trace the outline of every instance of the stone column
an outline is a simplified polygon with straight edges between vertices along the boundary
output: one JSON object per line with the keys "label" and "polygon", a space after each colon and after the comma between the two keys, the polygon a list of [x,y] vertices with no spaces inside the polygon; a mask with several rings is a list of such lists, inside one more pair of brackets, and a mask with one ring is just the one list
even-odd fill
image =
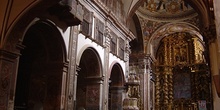
{"label": "stone column", "polygon": [[77,75],[77,70],[79,71],[80,69],[79,68],[77,69],[76,61],[77,47],[77,42],[79,30],[78,31],[78,26],[73,26],[75,27],[71,27],[70,35],[69,48],[69,62],[70,60],[69,64],[67,78],[67,84],[66,88],[67,86],[66,93],[66,109],[69,110],[73,110],[73,109],[75,106],[76,97]]}
{"label": "stone column", "polygon": [[147,77],[148,75],[146,73],[146,60],[142,55],[142,59],[140,56],[138,61],[137,64],[138,71],[136,71],[137,76],[140,78],[140,98],[138,98],[138,106],[140,110],[147,110],[148,106],[148,77]]}
{"label": "stone column", "polygon": [[86,108],[84,109],[89,110],[101,110],[102,108],[102,90],[104,78],[102,77],[91,77],[86,78],[87,85],[86,88]]}
{"label": "stone column", "polygon": [[125,59],[124,57],[125,61],[125,66],[126,64],[125,73],[125,77],[128,76],[129,72],[129,62],[130,64],[129,60],[129,56],[131,53],[130,47],[128,39],[126,39],[128,40],[124,42],[126,42],[125,45],[125,57],[124,55]]}
{"label": "stone column", "polygon": [[[72,93],[73,97],[73,110],[76,110],[76,100],[77,86],[77,82],[78,74],[81,68],[80,69],[79,65],[76,65],[76,71],[74,75],[74,80],[73,91],[73,95]],[[71,96],[70,94],[69,96]]]}
{"label": "stone column", "polygon": [[65,108],[66,102],[65,101],[67,98],[66,92],[67,94],[66,90],[67,86],[66,83],[67,85],[67,80],[68,76],[67,78],[68,72],[68,64],[66,63],[65,62],[62,68],[64,68],[61,70],[63,70],[62,74],[63,72],[62,77],[62,83],[61,87],[62,85],[61,90],[62,88],[61,93],[61,102],[60,100],[61,105],[60,107],[62,107],[59,109],[64,110]]}
{"label": "stone column", "polygon": [[[140,77],[140,90],[141,96],[139,104],[140,104],[139,107],[140,105],[139,109],[142,110],[150,110],[151,106],[150,104],[152,103],[150,98],[152,94],[150,94],[150,90],[155,88],[150,88],[150,83],[152,80],[151,81],[152,75],[152,70],[151,65],[152,67],[153,60],[150,55],[148,55],[143,58],[139,60],[138,64],[139,68],[139,73],[138,73]],[[153,95],[152,97],[154,98]],[[153,89],[152,91],[154,91]]]}
{"label": "stone column", "polygon": [[219,31],[220,25],[220,8],[218,4],[220,4],[220,1],[218,0],[213,0],[213,7],[210,8],[211,11],[214,11],[215,21],[214,20],[215,26],[216,36],[209,36],[213,38],[217,38],[213,40],[215,41],[209,43],[209,51],[210,67],[211,75],[213,79],[212,82],[212,92],[214,101],[213,102],[213,109],[215,110],[220,109],[219,105],[220,101],[220,87],[217,85],[220,85],[220,56],[220,29]]}
{"label": "stone column", "polygon": [[109,86],[109,75],[108,77],[109,69],[109,60],[110,46],[111,36],[109,27],[106,26],[105,29],[105,34],[104,34],[105,36],[105,40],[104,44],[105,48],[104,53],[104,63],[105,61],[104,65],[105,63],[103,70],[104,83],[103,88],[103,99],[102,103],[103,107],[102,109],[104,110],[108,110],[108,102]]}
{"label": "stone column", "polygon": [[213,99],[215,99],[215,101],[213,101],[213,106],[214,110],[220,109],[219,105],[220,101],[220,87],[216,85],[219,85],[220,83],[219,81],[218,83],[218,79],[220,79],[220,78],[219,74],[220,75],[219,71],[218,60],[215,60],[219,58],[218,53],[217,46],[215,42],[211,43],[209,45],[209,49],[210,65],[210,70],[212,78],[213,78],[212,83],[212,89]]}
{"label": "stone column", "polygon": [[14,106],[14,99],[15,95],[16,81],[17,74],[18,62],[19,62],[18,58],[19,54],[9,52],[4,50],[0,50],[0,110],[13,110]]}
{"label": "stone column", "polygon": [[[220,4],[220,1],[218,0],[213,0],[214,4],[213,2],[214,8],[215,22],[215,24],[216,28],[215,26],[217,37],[216,43],[217,45],[217,54],[215,55],[220,56],[220,29],[219,31],[220,25],[220,13],[219,15],[220,11],[220,8],[218,4]],[[218,66],[220,70],[220,58],[218,58]]]}

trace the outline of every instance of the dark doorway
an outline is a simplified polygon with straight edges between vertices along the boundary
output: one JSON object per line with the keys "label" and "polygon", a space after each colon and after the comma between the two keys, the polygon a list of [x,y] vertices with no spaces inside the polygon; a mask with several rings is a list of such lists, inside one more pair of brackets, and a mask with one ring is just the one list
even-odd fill
{"label": "dark doorway", "polygon": [[77,80],[77,84],[76,103],[76,109],[79,110],[100,110],[100,90],[102,83],[101,70],[101,66],[99,57],[97,53],[94,49],[90,48],[87,48],[83,53],[80,62],[80,66],[79,64],[80,69],[79,74]]}
{"label": "dark doorway", "polygon": [[112,68],[111,73],[109,84],[109,104],[108,106],[109,110],[122,110],[123,105],[121,104],[123,104],[122,99],[122,94],[124,90],[124,77],[123,72],[121,66],[117,63],[115,64],[114,64]]}
{"label": "dark doorway", "polygon": [[44,21],[40,21],[30,27],[26,33],[22,44],[26,47],[21,51],[21,55],[19,63],[17,79],[16,87],[15,102],[15,110],[53,110],[60,109],[62,79],[63,69],[63,62],[65,54],[64,43],[62,37],[57,29],[53,25],[48,22]]}

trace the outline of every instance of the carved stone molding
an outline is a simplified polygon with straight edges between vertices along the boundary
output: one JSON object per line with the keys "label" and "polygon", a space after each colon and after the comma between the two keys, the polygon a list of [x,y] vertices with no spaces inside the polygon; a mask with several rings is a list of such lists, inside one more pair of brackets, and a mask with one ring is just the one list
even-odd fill
{"label": "carved stone molding", "polygon": [[131,51],[129,43],[126,43],[125,46],[125,61],[129,61],[129,56],[131,53]]}
{"label": "carved stone molding", "polygon": [[[135,39],[135,37],[126,26],[126,24],[120,20],[119,20],[117,15],[113,13],[112,9],[107,8],[102,2],[99,1],[101,0],[85,0],[86,2],[86,3],[97,6],[99,10],[100,9],[101,9],[101,13],[108,17],[109,18],[105,18],[108,20],[115,23],[113,24],[121,31],[122,31],[129,40]],[[96,11],[98,11],[97,9]]]}
{"label": "carved stone molding", "polygon": [[104,46],[108,48],[110,47],[111,37],[112,39],[111,32],[110,28],[106,26],[105,29],[105,33],[104,31],[105,37],[105,42]]}
{"label": "carved stone molding", "polygon": [[13,80],[14,80],[15,74],[13,70],[15,70],[17,66],[16,67],[16,63],[17,65],[16,60],[17,62],[16,58],[20,55],[12,53],[4,50],[0,50],[0,109],[2,110],[6,110],[9,105],[8,104],[8,100],[13,100],[13,96],[14,92],[15,91],[13,87],[14,87],[14,84],[12,84]]}
{"label": "carved stone molding", "polygon": [[51,14],[56,16],[61,20],[62,20],[69,26],[79,25],[81,23],[83,14],[82,5],[80,4],[75,0],[62,0],[62,1],[56,4],[49,8],[50,15]]}

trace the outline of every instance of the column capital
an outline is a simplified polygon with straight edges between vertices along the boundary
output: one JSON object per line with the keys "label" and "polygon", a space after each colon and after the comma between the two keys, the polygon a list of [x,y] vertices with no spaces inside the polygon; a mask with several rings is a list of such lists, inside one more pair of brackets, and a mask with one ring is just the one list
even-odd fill
{"label": "column capital", "polygon": [[95,84],[102,84],[104,80],[104,77],[96,76],[98,77],[86,77],[86,80],[90,82],[88,83]]}
{"label": "column capital", "polygon": [[78,75],[78,71],[79,73],[81,69],[77,64],[76,66],[76,70],[75,74]]}
{"label": "column capital", "polygon": [[78,66],[80,65],[76,65],[76,71],[80,72],[79,71],[82,69]]}

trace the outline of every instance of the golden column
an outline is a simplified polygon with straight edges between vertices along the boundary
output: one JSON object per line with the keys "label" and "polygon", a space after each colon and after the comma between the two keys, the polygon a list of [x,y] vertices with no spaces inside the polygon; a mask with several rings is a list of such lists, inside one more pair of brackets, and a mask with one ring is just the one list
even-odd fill
{"label": "golden column", "polygon": [[159,110],[160,104],[160,80],[159,77],[160,79],[159,75],[160,77],[159,73],[160,74],[158,68],[157,71],[158,73],[156,73],[155,84],[155,110]]}
{"label": "golden column", "polygon": [[[170,74],[168,76],[168,89],[169,87],[168,95],[168,103],[169,103],[168,107],[169,109],[167,110],[171,110],[171,109],[173,105],[173,75],[170,71]],[[171,68],[170,67],[170,69],[171,69]]]}
{"label": "golden column", "polygon": [[172,39],[168,37],[169,41],[168,43],[169,43],[168,47],[169,51],[168,49],[169,54],[168,52],[169,57],[168,55],[169,63],[168,64],[169,66],[167,74],[168,74],[167,79],[168,77],[168,101],[169,105],[168,106],[168,110],[171,110],[173,105],[173,74],[172,72],[173,58],[172,45],[173,47],[172,42],[173,39]]}
{"label": "golden column", "polygon": [[168,58],[169,56],[169,50],[168,52],[169,48],[168,46],[169,42],[168,44],[169,39],[165,39],[164,42],[164,66],[165,64],[164,68],[165,72],[164,70],[163,76],[164,80],[163,85],[160,86],[163,86],[163,91],[164,95],[163,99],[164,97],[163,101],[164,107],[167,108],[168,104],[168,103],[169,97],[168,99],[169,95],[168,97],[169,93],[168,95],[169,88],[168,83],[169,83],[168,79],[169,69],[168,63],[169,64]]}

